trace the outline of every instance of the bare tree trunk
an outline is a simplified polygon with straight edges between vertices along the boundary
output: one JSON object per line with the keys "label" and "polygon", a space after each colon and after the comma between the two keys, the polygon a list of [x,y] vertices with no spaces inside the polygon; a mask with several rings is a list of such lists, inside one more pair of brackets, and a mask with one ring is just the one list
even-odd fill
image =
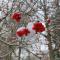
{"label": "bare tree trunk", "polygon": [[[48,45],[49,51],[50,60],[55,60],[54,57],[54,55],[52,47],[51,36],[49,31],[48,33],[48,28],[47,26],[47,30],[48,36],[47,34],[47,39],[49,43]],[[49,10],[46,8],[47,0],[43,0],[44,6],[43,5],[44,10],[45,20],[45,22],[48,16],[47,11]]]}
{"label": "bare tree trunk", "polygon": [[49,50],[49,52],[50,60],[55,60],[54,55],[53,48],[52,50],[52,45],[50,33],[49,32],[47,38],[49,42],[48,46]]}
{"label": "bare tree trunk", "polygon": [[19,43],[19,53],[18,60],[20,60],[21,51],[20,42]]}

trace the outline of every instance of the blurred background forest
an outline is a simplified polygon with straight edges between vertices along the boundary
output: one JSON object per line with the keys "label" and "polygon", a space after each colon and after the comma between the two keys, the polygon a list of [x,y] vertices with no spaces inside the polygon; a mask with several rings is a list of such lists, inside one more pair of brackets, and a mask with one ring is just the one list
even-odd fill
{"label": "blurred background forest", "polygon": [[[60,0],[0,0],[0,60],[60,60]],[[36,22],[40,22],[44,25],[45,29],[45,31],[39,33],[39,32],[35,34],[34,34],[32,30],[31,33],[32,34],[28,36],[20,37],[16,36],[16,32],[18,28],[23,27],[21,26],[29,28],[31,31],[31,26],[33,22],[34,23]],[[14,17],[13,17],[16,13],[17,11],[17,15]],[[15,17],[18,15],[20,17]],[[20,13],[21,15],[18,14]],[[10,17],[12,16],[13,18]]]}

